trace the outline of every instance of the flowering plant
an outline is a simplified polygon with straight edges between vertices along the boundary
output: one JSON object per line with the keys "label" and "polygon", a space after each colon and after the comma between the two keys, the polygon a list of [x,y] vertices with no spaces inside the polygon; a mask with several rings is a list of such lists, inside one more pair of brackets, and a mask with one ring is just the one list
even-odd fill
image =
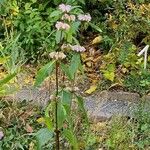
{"label": "flowering plant", "polygon": [[[58,5],[58,9],[51,14],[49,17],[56,18],[55,27],[56,47],[55,51],[54,51],[49,54],[51,61],[40,69],[37,74],[35,85],[38,86],[44,81],[44,79],[48,77],[53,71],[55,68],[56,82],[56,89],[55,94],[51,97],[51,101],[46,110],[45,121],[48,127],[55,135],[55,149],[58,150],[60,149],[60,135],[67,139],[71,146],[75,150],[79,149],[77,137],[75,136],[75,132],[74,123],[72,117],[74,109],[72,109],[72,104],[74,99],[78,105],[78,110],[82,110],[85,119],[86,117],[86,112],[85,112],[82,98],[76,92],[77,89],[74,84],[76,74],[78,70],[81,70],[81,66],[80,53],[86,51],[84,47],[80,45],[76,37],[79,27],[83,23],[88,23],[92,20],[90,14],[84,14],[79,6],[74,6],[63,4]],[[63,73],[67,77],[71,84],[71,87],[66,87],[65,85],[61,86],[59,79],[59,70],[61,69]],[[54,113],[49,113],[50,109],[51,107]],[[72,56],[71,61],[69,58],[71,51]]]}

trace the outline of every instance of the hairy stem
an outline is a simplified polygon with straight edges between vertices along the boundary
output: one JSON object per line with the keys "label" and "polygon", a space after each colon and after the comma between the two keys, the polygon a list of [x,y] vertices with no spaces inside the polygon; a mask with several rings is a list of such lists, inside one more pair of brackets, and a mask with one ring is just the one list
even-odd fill
{"label": "hairy stem", "polygon": [[58,114],[57,116],[58,108],[58,91],[59,85],[58,78],[58,74],[59,64],[60,63],[56,62],[56,92],[55,107],[55,133],[56,135],[55,136],[56,140],[55,138],[56,146],[56,150],[59,150],[60,149],[59,136],[58,121],[58,116],[57,118]]}

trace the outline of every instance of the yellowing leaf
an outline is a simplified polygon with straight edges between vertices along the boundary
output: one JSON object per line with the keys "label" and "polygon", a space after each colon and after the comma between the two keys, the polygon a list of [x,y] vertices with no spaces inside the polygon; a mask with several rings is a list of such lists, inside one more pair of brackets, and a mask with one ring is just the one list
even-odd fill
{"label": "yellowing leaf", "polygon": [[85,91],[86,94],[90,94],[94,92],[97,88],[97,85],[92,85],[92,87],[91,85],[89,89]]}
{"label": "yellowing leaf", "polygon": [[45,121],[45,120],[42,116],[40,119],[39,117],[36,121],[41,124],[46,122]]}
{"label": "yellowing leaf", "polygon": [[92,42],[92,44],[99,44],[102,40],[103,39],[102,36],[99,36],[95,38]]}
{"label": "yellowing leaf", "polygon": [[107,71],[103,74],[105,78],[113,82],[115,77],[115,74],[116,73]]}

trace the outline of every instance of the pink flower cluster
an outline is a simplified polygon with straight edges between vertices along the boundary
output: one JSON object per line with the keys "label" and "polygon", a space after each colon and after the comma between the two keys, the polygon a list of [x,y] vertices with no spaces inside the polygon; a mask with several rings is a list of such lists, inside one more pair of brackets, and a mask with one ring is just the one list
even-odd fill
{"label": "pink flower cluster", "polygon": [[90,22],[91,20],[91,15],[89,14],[83,14],[85,15],[81,14],[79,16],[78,14],[78,19],[81,21],[85,21]]}
{"label": "pink flower cluster", "polygon": [[60,29],[65,30],[71,29],[70,28],[70,26],[66,23],[60,22],[58,21],[55,26],[57,29],[58,30],[62,30]]}
{"label": "pink flower cluster", "polygon": [[72,8],[71,5],[60,4],[59,7],[59,9],[63,12],[67,12],[67,13],[71,11]]}
{"label": "pink flower cluster", "polygon": [[65,14],[62,16],[62,20],[68,20],[70,22],[71,21],[75,21],[75,15],[71,15]]}
{"label": "pink flower cluster", "polygon": [[73,45],[75,46],[70,46],[72,50],[78,52],[83,52],[87,50],[82,46],[78,45]]}

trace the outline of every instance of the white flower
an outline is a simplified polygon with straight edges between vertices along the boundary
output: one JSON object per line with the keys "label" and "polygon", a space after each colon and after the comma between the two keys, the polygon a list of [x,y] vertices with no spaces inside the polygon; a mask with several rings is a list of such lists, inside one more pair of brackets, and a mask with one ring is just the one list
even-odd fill
{"label": "white flower", "polygon": [[65,14],[62,16],[62,20],[68,20],[70,22],[71,21],[75,21],[75,15],[71,15]]}
{"label": "white flower", "polygon": [[70,46],[72,50],[78,52],[83,52],[87,50],[82,46],[78,45],[73,45],[75,46]]}
{"label": "white flower", "polygon": [[66,23],[60,22],[58,21],[55,26],[57,29],[58,30],[62,30],[60,29],[65,30],[71,29],[70,28],[70,26]]}
{"label": "white flower", "polygon": [[70,12],[71,8],[72,8],[71,5],[60,4],[59,7],[59,9],[63,12],[68,12],[66,13]]}
{"label": "white flower", "polygon": [[79,16],[78,14],[78,19],[81,21],[85,21],[90,22],[91,20],[91,15],[89,14],[84,14],[86,15],[81,14]]}
{"label": "white flower", "polygon": [[61,59],[59,60],[61,60],[65,58],[67,56],[62,52],[52,52],[49,54],[50,58],[57,60]]}

